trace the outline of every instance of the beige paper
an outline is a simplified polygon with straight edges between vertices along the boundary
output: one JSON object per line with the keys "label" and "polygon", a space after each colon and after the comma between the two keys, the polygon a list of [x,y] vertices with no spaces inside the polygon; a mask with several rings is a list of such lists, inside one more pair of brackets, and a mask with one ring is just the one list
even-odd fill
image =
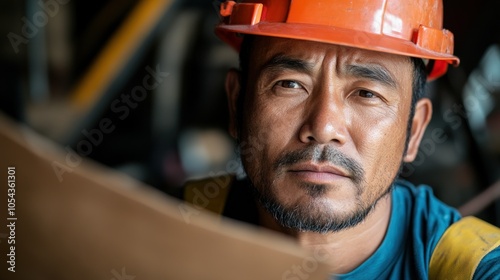
{"label": "beige paper", "polygon": [[[132,179],[94,163],[83,157],[79,162],[76,152],[54,145],[26,128],[22,128],[0,115],[0,208],[0,260],[1,264],[0,279],[72,279],[130,280],[135,279],[216,279],[328,279],[327,266],[320,261],[325,257],[321,252],[305,252],[286,237],[238,223],[219,219],[184,204]],[[12,216],[8,216],[8,177],[9,167],[15,167],[15,196],[15,209]],[[15,272],[9,271],[9,261],[10,246],[15,246]],[[12,232],[8,225],[13,221],[16,227]],[[13,231],[15,237],[9,239]]]}

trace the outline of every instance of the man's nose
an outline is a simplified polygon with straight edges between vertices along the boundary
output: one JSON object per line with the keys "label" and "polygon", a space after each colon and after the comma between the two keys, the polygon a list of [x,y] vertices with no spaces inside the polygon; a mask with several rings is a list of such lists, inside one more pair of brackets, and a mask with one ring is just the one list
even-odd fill
{"label": "man's nose", "polygon": [[312,96],[310,101],[305,104],[304,119],[301,127],[299,133],[300,140],[305,143],[315,142],[321,144],[334,143],[338,145],[342,145],[345,143],[348,136],[346,125],[346,116],[344,110],[344,102],[342,98],[330,91],[322,91]]}

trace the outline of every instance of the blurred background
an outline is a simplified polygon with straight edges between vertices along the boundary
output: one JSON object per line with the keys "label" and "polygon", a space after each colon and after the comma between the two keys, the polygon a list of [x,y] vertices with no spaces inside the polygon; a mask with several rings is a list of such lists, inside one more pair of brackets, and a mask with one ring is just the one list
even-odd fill
{"label": "blurred background", "polygon": [[[125,173],[166,193],[174,193],[186,179],[220,174],[241,172],[235,151],[235,144],[226,132],[228,123],[223,81],[227,70],[238,65],[237,54],[214,36],[213,29],[218,19],[218,0],[99,0],[29,0],[25,1],[1,0],[0,5],[0,34],[2,38],[0,48],[0,111],[61,145],[68,153],[93,160]],[[429,84],[428,93],[434,102],[434,115],[416,161],[404,168],[401,176],[417,184],[429,184],[439,198],[467,214],[473,214],[499,226],[500,224],[500,174],[500,33],[499,2],[495,0],[444,0],[444,26],[455,34],[455,53],[461,60],[460,67],[449,69],[447,75]]]}

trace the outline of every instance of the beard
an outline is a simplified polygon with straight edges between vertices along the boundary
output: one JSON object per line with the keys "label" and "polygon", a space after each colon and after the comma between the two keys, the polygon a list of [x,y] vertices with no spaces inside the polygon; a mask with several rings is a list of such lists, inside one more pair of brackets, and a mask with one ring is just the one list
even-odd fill
{"label": "beard", "polygon": [[336,149],[330,146],[311,145],[303,149],[284,154],[273,164],[273,169],[276,179],[285,173],[285,168],[294,164],[307,161],[312,161],[320,163],[327,163],[342,167],[348,172],[355,187],[355,209],[346,213],[339,213],[327,204],[319,199],[327,193],[329,186],[320,184],[302,183],[298,186],[314,201],[310,203],[297,203],[290,205],[282,204],[273,190],[276,190],[275,180],[265,179],[271,176],[263,176],[264,171],[257,173],[253,182],[249,177],[247,181],[253,191],[255,197],[261,206],[273,216],[276,221],[284,227],[303,232],[307,231],[320,233],[337,232],[356,226],[364,220],[375,207],[379,200],[392,192],[393,185],[398,173],[392,179],[391,183],[380,192],[378,196],[374,197],[368,202],[362,201],[362,194],[367,187],[364,178],[364,170],[358,162],[346,156]]}

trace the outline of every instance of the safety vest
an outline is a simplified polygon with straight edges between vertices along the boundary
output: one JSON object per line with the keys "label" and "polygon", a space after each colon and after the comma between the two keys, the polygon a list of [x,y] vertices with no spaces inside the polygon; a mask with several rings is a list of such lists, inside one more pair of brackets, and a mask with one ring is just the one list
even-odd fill
{"label": "safety vest", "polygon": [[[500,245],[500,228],[494,226],[476,217],[469,216],[461,219],[450,226],[442,236],[435,248],[430,260],[429,269],[429,280],[437,279],[441,280],[446,279],[472,279],[476,269],[483,257]],[[204,192],[206,187],[211,186],[217,186],[217,195],[211,196],[205,196],[205,201],[204,205],[198,205],[218,215],[222,215],[230,188],[234,180],[234,176],[226,175],[227,176],[212,177],[200,180],[190,181],[185,184],[184,199],[185,201],[196,205],[195,200],[196,196]]]}

